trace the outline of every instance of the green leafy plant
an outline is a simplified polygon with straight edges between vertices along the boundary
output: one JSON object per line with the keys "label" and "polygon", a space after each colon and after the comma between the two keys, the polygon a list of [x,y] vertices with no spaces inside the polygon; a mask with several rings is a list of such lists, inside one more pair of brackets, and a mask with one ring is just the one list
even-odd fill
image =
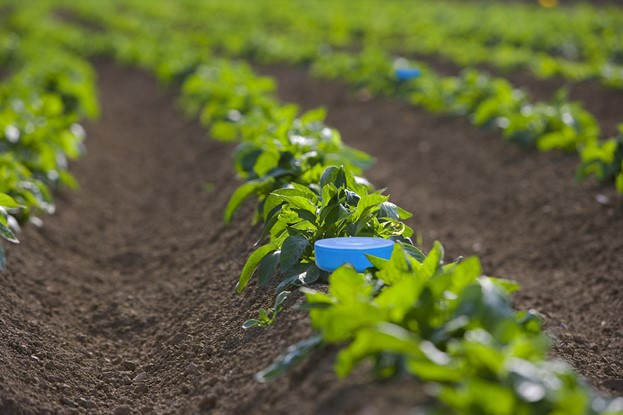
{"label": "green leafy plant", "polygon": [[247,181],[238,188],[231,197],[225,211],[225,221],[229,222],[240,205],[253,194],[260,202],[257,220],[262,209],[266,198],[271,192],[292,183],[296,183],[305,186],[318,183],[322,172],[328,167],[334,165],[343,165],[358,175],[372,163],[372,158],[367,154],[344,145],[337,131],[326,126],[323,121],[325,116],[325,109],[317,109],[294,119],[288,117],[281,122],[277,120],[261,134],[245,136],[255,138],[243,141],[235,151],[235,165],[239,174]]}
{"label": "green leafy plant", "polygon": [[337,375],[344,378],[361,362],[371,359],[374,375],[383,378],[404,374],[437,385],[435,393],[446,410],[461,414],[575,414],[620,413],[622,406],[618,400],[608,403],[598,398],[592,398],[587,388],[565,363],[546,361],[549,342],[541,331],[541,318],[534,312],[514,312],[508,295],[519,287],[514,282],[483,277],[479,260],[474,257],[444,265],[442,246],[437,242],[422,262],[408,255],[401,245],[396,245],[391,260],[369,257],[375,268],[360,274],[346,264],[330,275],[328,293],[302,287],[307,299],[304,308],[308,309],[316,335],[291,347],[266,369],[258,373],[257,378],[262,381],[276,378],[323,344],[336,344],[341,346],[335,365]]}
{"label": "green leafy plant", "polygon": [[618,191],[623,193],[623,124],[619,126],[619,133],[617,137],[601,142],[592,143],[583,148],[581,152],[582,163],[577,172],[578,179],[582,179],[589,176],[593,176],[602,181],[614,181]]}
{"label": "green leafy plant", "polygon": [[420,256],[421,252],[411,245],[409,237],[414,233],[402,220],[409,218],[410,214],[388,201],[388,197],[378,192],[370,192],[367,186],[359,183],[350,170],[344,167],[332,167],[325,169],[318,184],[308,187],[293,183],[287,188],[278,189],[269,194],[263,206],[263,217],[264,227],[258,243],[270,236],[269,242],[257,249],[251,254],[242,271],[236,288],[239,293],[246,287],[256,270],[260,286],[268,284],[279,272],[282,277],[276,291],[281,291],[292,285],[306,285],[326,278],[327,274],[315,266],[314,243],[320,239],[343,236],[372,236],[392,239],[405,245],[414,256]]}
{"label": "green leafy plant", "polygon": [[254,327],[270,326],[274,324],[276,320],[278,314],[283,308],[283,304],[287,298],[290,293],[289,291],[281,291],[277,296],[273,307],[268,309],[260,308],[257,319],[251,319],[247,320],[243,323],[242,328],[247,329]]}

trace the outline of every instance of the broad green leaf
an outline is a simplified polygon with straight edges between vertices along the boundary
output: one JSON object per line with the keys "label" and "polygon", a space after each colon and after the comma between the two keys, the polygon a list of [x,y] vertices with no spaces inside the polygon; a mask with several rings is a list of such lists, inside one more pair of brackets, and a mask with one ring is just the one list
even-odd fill
{"label": "broad green leaf", "polygon": [[323,173],[320,179],[320,183],[321,189],[330,184],[332,184],[338,188],[342,187],[346,184],[346,180],[343,169],[335,166],[331,166],[326,169]]}
{"label": "broad green leaf", "polygon": [[337,375],[341,378],[346,377],[360,361],[368,357],[375,356],[382,352],[390,352],[408,355],[422,355],[418,346],[419,342],[416,336],[400,327],[392,324],[383,324],[378,326],[362,329],[358,331],[353,342],[347,347],[341,350],[338,355],[335,368]]}
{"label": "broad green leaf", "polygon": [[258,271],[259,285],[264,286],[272,280],[276,276],[277,272],[277,268],[281,252],[279,249],[266,255],[261,261],[259,265]]}
{"label": "broad green leaf", "polygon": [[319,276],[319,271],[315,264],[309,263],[300,263],[290,268],[290,269],[283,273],[283,278],[275,290],[279,293],[285,290],[291,286],[298,286],[310,284],[318,280]]}
{"label": "broad green leaf", "polygon": [[281,248],[280,263],[281,271],[285,271],[289,269],[300,262],[303,252],[310,246],[308,239],[303,236],[298,235],[288,236],[283,243]]}
{"label": "broad green leaf", "polygon": [[418,275],[422,278],[428,279],[434,275],[441,266],[443,262],[444,254],[443,246],[436,240],[433,247],[422,264]]}
{"label": "broad green leaf", "polygon": [[259,155],[253,168],[258,177],[262,177],[272,169],[274,169],[278,165],[279,159],[279,155],[278,151],[269,151],[265,150]]}
{"label": "broad green leaf", "polygon": [[510,280],[491,277],[486,277],[491,281],[499,288],[503,291],[508,295],[520,290],[522,288],[518,282]]}
{"label": "broad green leaf", "polygon": [[388,197],[383,195],[375,194],[371,194],[367,195],[363,195],[359,201],[353,215],[350,216],[349,221],[354,222],[358,221],[362,216],[369,212],[379,208],[381,204],[387,201]]}
{"label": "broad green leaf", "polygon": [[303,125],[306,125],[313,122],[320,122],[325,120],[327,111],[325,107],[319,107],[308,111],[301,115],[299,119]]}
{"label": "broad green leaf", "polygon": [[11,197],[3,193],[0,193],[0,206],[11,209],[12,208],[18,208],[21,206]]}
{"label": "broad green leaf", "polygon": [[381,203],[379,210],[378,217],[384,218],[385,217],[397,220],[399,219],[398,208],[395,204],[386,201],[386,202]]}
{"label": "broad green leaf", "polygon": [[404,242],[400,242],[400,244],[405,251],[407,253],[412,257],[415,259],[420,263],[424,261],[426,257],[422,251],[420,249],[413,245],[409,243]]}
{"label": "broad green leaf", "polygon": [[345,265],[340,267],[331,274],[329,278],[329,294],[344,304],[351,304],[358,301],[367,301],[373,291],[373,287],[365,278],[363,274],[358,273],[355,269],[348,265]]}
{"label": "broad green leaf", "polygon": [[250,256],[244,266],[236,286],[236,292],[241,293],[248,284],[254,272],[264,257],[269,254],[275,251],[278,248],[272,243],[263,246],[254,251]]}
{"label": "broad green leaf", "polygon": [[225,209],[225,222],[226,224],[230,223],[232,218],[234,214],[244,201],[256,193],[260,189],[267,185],[263,182],[255,181],[250,181],[239,186],[231,196]]}
{"label": "broad green leaf", "polygon": [[393,285],[385,288],[381,292],[377,297],[375,301],[380,307],[388,311],[391,321],[397,323],[401,323],[408,311],[415,306],[424,286],[425,281],[418,278],[413,274],[404,273],[403,278]]}
{"label": "broad green leaf", "polygon": [[377,265],[381,266],[380,270],[376,274],[378,278],[387,284],[392,285],[411,275],[412,271],[404,250],[400,244],[394,244],[392,254],[389,260],[382,264],[376,260]]}
{"label": "broad green leaf", "polygon": [[19,243],[19,241],[15,235],[10,228],[0,223],[0,236],[12,243]]}
{"label": "broad green leaf", "polygon": [[228,121],[217,121],[212,124],[210,129],[210,133],[211,137],[217,140],[226,141],[233,141],[237,139],[238,135],[238,129],[237,125]]}
{"label": "broad green leaf", "polygon": [[276,298],[274,307],[276,311],[277,310],[281,307],[289,295],[290,293],[290,291],[281,291]]}
{"label": "broad green leaf", "polygon": [[281,355],[277,357],[273,363],[255,375],[255,379],[259,382],[264,382],[276,379],[283,374],[294,367],[309,355],[313,350],[321,345],[323,340],[321,336],[314,336],[288,347]]}
{"label": "broad green leaf", "polygon": [[297,208],[306,210],[315,216],[316,213],[316,205],[308,199],[304,197],[300,196],[282,196],[283,200],[290,204],[292,208]]}
{"label": "broad green leaf", "polygon": [[377,257],[369,254],[365,254],[366,257],[371,263],[374,267],[380,270],[386,267],[386,265],[389,261],[388,259]]}

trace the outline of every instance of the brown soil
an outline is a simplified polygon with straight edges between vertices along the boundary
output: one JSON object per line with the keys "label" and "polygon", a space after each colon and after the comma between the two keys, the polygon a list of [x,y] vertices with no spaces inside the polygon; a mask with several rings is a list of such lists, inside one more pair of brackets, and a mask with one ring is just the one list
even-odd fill
{"label": "brown soil", "polygon": [[[21,246],[8,247],[9,271],[0,275],[0,414],[69,413],[139,413],[284,414],[370,414],[403,413],[424,399],[419,385],[406,381],[373,383],[361,372],[345,381],[336,380],[330,368],[334,353],[330,350],[315,355],[293,373],[272,384],[257,384],[251,377],[287,346],[311,333],[303,314],[290,309],[272,330],[242,331],[240,324],[270,302],[273,292],[251,287],[239,297],[232,292],[239,272],[258,231],[248,226],[247,215],[228,228],[222,224],[222,212],[229,195],[238,183],[231,167],[232,146],[205,139],[198,123],[183,121],[173,104],[174,95],[160,91],[152,79],[143,73],[100,62],[99,69],[103,118],[87,126],[89,154],[73,168],[83,190],[57,193],[58,214],[47,219],[44,229],[26,228]],[[279,77],[281,98],[309,106],[328,105],[330,123],[341,130],[346,142],[376,155],[379,163],[367,175],[379,186],[388,186],[396,202],[416,214],[412,223],[428,246],[437,237],[445,243],[450,256],[479,254],[490,274],[518,279],[525,287],[516,302],[520,308],[535,307],[545,314],[549,330],[558,337],[556,353],[567,359],[603,392],[620,395],[623,376],[622,299],[623,262],[621,233],[623,226],[621,200],[610,189],[577,185],[571,179],[574,157],[524,152],[457,119],[438,118],[393,101],[362,102],[351,97],[343,85],[309,80],[303,70],[273,68],[268,72]],[[597,193],[611,198],[606,206],[594,201]],[[205,191],[205,182],[215,185],[212,192]]]}

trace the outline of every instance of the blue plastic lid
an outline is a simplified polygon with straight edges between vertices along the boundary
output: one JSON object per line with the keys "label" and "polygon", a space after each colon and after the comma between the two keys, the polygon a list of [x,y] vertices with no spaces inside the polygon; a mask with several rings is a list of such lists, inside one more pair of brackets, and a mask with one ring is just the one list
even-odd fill
{"label": "blue plastic lid", "polygon": [[339,237],[319,240],[315,242],[315,249],[316,265],[321,269],[331,272],[346,263],[350,263],[359,273],[372,266],[365,254],[390,259],[393,249],[394,241],[382,238],[368,237]]}
{"label": "blue plastic lid", "polygon": [[413,79],[417,78],[421,75],[421,71],[419,69],[415,68],[399,68],[395,69],[395,74],[398,80],[404,81],[405,80]]}

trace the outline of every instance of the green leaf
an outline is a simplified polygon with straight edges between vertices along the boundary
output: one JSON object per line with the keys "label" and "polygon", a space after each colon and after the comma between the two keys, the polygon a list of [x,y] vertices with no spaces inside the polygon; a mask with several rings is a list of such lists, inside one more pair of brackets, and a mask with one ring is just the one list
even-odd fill
{"label": "green leaf", "polygon": [[405,251],[406,252],[420,263],[424,261],[426,257],[422,251],[420,249],[413,245],[409,243],[405,242],[400,242],[400,244]]}
{"label": "green leaf", "polygon": [[4,225],[5,224],[0,223],[0,236],[12,243],[19,243],[19,241],[15,235],[9,227]]}
{"label": "green leaf", "polygon": [[283,304],[289,295],[290,293],[290,291],[281,291],[276,298],[274,308],[277,311]]}
{"label": "green leaf", "polygon": [[363,216],[368,212],[380,207],[381,204],[387,201],[388,197],[383,195],[375,194],[371,194],[367,195],[363,195],[359,201],[356,208],[355,212],[349,217],[349,221],[356,222]]}
{"label": "green leaf", "polygon": [[343,304],[351,304],[360,300],[367,300],[370,296],[373,290],[373,286],[368,282],[362,274],[358,273],[355,269],[348,265],[345,265],[340,267],[331,274],[329,278],[330,283],[329,288],[329,293]]}
{"label": "green leaf", "polygon": [[346,377],[360,361],[368,357],[377,355],[382,352],[391,352],[409,355],[421,355],[418,345],[418,339],[413,334],[398,326],[391,324],[383,324],[376,327],[359,330],[356,335],[355,340],[347,347],[339,352],[337,359],[335,368],[337,375],[341,378]]}
{"label": "green leaf", "polygon": [[319,269],[312,263],[301,263],[292,267],[284,273],[284,278],[277,287],[276,291],[281,292],[291,286],[294,285],[300,286],[310,284],[317,281],[320,275]]}
{"label": "green leaf", "polygon": [[253,194],[266,185],[264,182],[254,181],[250,181],[238,187],[229,200],[227,205],[225,209],[225,223],[229,224],[234,214],[244,201],[253,195]]}
{"label": "green leaf", "polygon": [[377,274],[377,278],[378,278],[387,284],[392,285],[400,281],[406,277],[409,277],[411,273],[410,265],[404,250],[400,244],[395,244],[393,248],[392,254],[389,260],[383,264],[377,261],[377,265],[382,266]]}
{"label": "green leaf", "polygon": [[211,137],[217,140],[224,141],[233,141],[237,139],[238,133],[238,128],[235,124],[228,121],[217,121],[211,126],[210,133]]}
{"label": "green leaf", "polygon": [[300,262],[301,257],[306,248],[310,247],[308,239],[300,235],[296,235],[290,236],[283,242],[281,249],[280,262],[280,266],[283,272],[287,270]]}
{"label": "green leaf", "polygon": [[12,208],[19,208],[20,206],[13,198],[6,194],[2,193],[0,193],[0,206],[11,209]]}
{"label": "green leaf", "polygon": [[309,212],[315,216],[316,214],[316,205],[311,201],[305,197],[299,196],[282,196],[283,200],[290,204],[292,208],[297,208],[305,210]]}
{"label": "green leaf", "polygon": [[260,263],[258,270],[259,285],[264,286],[272,280],[276,276],[277,272],[277,268],[281,252],[279,249],[275,251],[270,253],[263,258]]}
{"label": "green leaf", "polygon": [[321,345],[322,341],[322,336],[314,336],[288,347],[285,352],[278,356],[273,363],[266,368],[262,370],[255,375],[255,379],[260,382],[264,382],[276,379],[283,374],[297,365],[304,359],[317,347]]}
{"label": "green leaf", "polygon": [[313,122],[320,122],[325,120],[327,111],[325,107],[319,107],[308,111],[301,115],[299,119],[303,125],[306,125]]}
{"label": "green leaf", "polygon": [[279,152],[275,150],[276,151],[263,151],[256,160],[256,162],[253,169],[257,175],[257,177],[261,177],[276,167],[277,167],[280,157]]}
{"label": "green leaf", "polygon": [[422,266],[420,269],[420,276],[427,279],[433,276],[441,266],[443,262],[444,252],[443,246],[436,240],[433,247],[422,264]]}
{"label": "green leaf", "polygon": [[244,266],[236,286],[236,292],[241,293],[248,284],[254,272],[264,257],[269,254],[275,251],[278,248],[272,243],[263,246],[254,251],[250,256]]}
{"label": "green leaf", "polygon": [[335,166],[331,166],[326,169],[322,174],[320,180],[321,189],[330,184],[333,184],[336,188],[340,188],[346,184],[346,180],[343,169]]}
{"label": "green leaf", "polygon": [[380,206],[379,212],[377,216],[381,218],[390,218],[395,220],[399,220],[398,208],[395,204],[385,201],[387,202],[383,202]]}
{"label": "green leaf", "polygon": [[246,330],[247,329],[254,327],[257,327],[261,325],[261,321],[260,321],[256,319],[249,319],[251,320],[247,320],[243,323],[242,328]]}
{"label": "green leaf", "polygon": [[0,244],[0,271],[5,271],[6,269],[6,260],[5,251],[1,243]]}

